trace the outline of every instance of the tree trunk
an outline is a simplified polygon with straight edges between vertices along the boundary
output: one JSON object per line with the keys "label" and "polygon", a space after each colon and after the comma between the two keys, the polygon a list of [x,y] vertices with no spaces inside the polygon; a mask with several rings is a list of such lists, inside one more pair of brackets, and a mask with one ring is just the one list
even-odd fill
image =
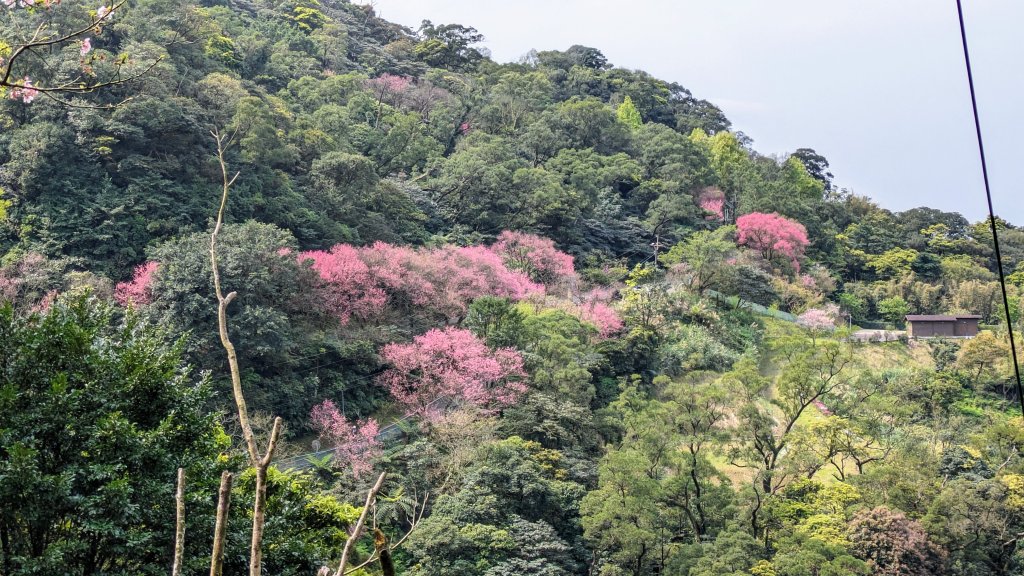
{"label": "tree trunk", "polygon": [[175,537],[174,558],[172,568],[172,576],[180,576],[181,574],[184,551],[185,533],[185,516],[184,495],[185,473],[183,468],[179,468],[177,472],[177,487],[175,496],[176,510],[176,526]]}
{"label": "tree trunk", "polygon": [[232,482],[232,473],[225,471],[222,474],[218,497],[218,502],[214,537],[211,561],[210,576],[222,576],[222,568],[223,550],[228,520],[228,515]]}

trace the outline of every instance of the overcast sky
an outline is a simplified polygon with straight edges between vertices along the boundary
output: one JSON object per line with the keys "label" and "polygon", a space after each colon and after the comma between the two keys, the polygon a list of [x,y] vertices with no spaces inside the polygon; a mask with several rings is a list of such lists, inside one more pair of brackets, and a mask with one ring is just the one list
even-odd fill
{"label": "overcast sky", "polygon": [[[422,19],[473,26],[486,36],[485,45],[498,62],[514,61],[531,49],[565,49],[576,43],[599,48],[615,66],[645,70],[662,79],[675,81],[722,108],[734,126],[754,139],[754,148],[765,154],[783,154],[804,146],[813,148],[828,159],[838,184],[870,197],[893,211],[924,205],[962,213],[974,222],[985,217],[986,209],[954,0],[588,0],[376,0],[372,3],[383,18],[417,28]],[[1024,223],[1022,138],[1024,134],[1024,32],[1024,0],[965,0],[965,13],[997,213],[1019,225]]]}

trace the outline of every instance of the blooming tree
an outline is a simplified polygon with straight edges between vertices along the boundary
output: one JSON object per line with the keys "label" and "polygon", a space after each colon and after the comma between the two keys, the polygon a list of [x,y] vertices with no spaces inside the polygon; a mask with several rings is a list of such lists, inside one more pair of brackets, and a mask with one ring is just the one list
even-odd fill
{"label": "blooming tree", "polygon": [[380,454],[381,444],[378,438],[379,426],[375,419],[369,419],[360,423],[346,418],[331,400],[326,400],[311,409],[310,419],[312,426],[319,434],[319,438],[334,449],[336,463],[350,466],[354,475],[357,477],[372,470],[372,462]]}
{"label": "blooming tree", "polygon": [[836,328],[840,318],[840,310],[839,306],[830,302],[819,308],[813,308],[809,309],[797,317],[796,324],[809,331],[814,340],[819,334],[832,331]]}
{"label": "blooming tree", "polygon": [[799,271],[799,260],[803,255],[809,243],[805,227],[801,224],[775,213],[750,213],[738,218],[736,222],[738,235],[737,240],[738,244],[747,246],[760,252],[763,258],[769,261],[780,255],[789,259],[795,269]]}
{"label": "blooming tree", "polygon": [[159,264],[153,260],[140,265],[135,268],[132,280],[119,283],[115,286],[114,296],[119,303],[126,306],[131,305],[142,305],[149,304],[153,298],[152,287]]}
{"label": "blooming tree", "polygon": [[359,251],[352,246],[338,244],[329,251],[313,251],[301,253],[298,257],[299,261],[309,263],[318,274],[323,283],[316,287],[316,300],[322,304],[328,312],[338,318],[343,325],[348,323],[352,316],[362,319],[367,319],[381,312],[387,300],[387,296],[383,289],[375,285],[370,273],[370,269],[360,258]]}
{"label": "blooming tree", "polygon": [[699,206],[704,210],[706,214],[705,219],[721,221],[725,219],[724,213],[725,203],[725,196],[724,192],[716,188],[706,188],[700,195],[698,201]]}
{"label": "blooming tree", "polygon": [[314,266],[325,278],[327,288],[339,292],[329,298],[340,305],[335,307],[340,312],[348,309],[351,314],[378,312],[387,307],[405,314],[417,310],[440,316],[448,323],[457,323],[465,314],[474,299],[487,295],[520,300],[531,294],[543,293],[545,287],[534,282],[523,272],[509,269],[498,254],[485,247],[458,247],[420,248],[398,247],[379,242],[371,246],[358,249],[342,245],[336,246],[328,253],[305,253],[299,258],[314,259]]}
{"label": "blooming tree", "polygon": [[500,255],[508,267],[526,273],[532,280],[549,285],[562,280],[575,278],[575,272],[572,256],[558,250],[550,239],[524,233],[511,231],[503,231],[491,249]]}
{"label": "blooming tree", "polygon": [[466,403],[486,409],[494,409],[511,404],[526,390],[522,356],[512,348],[491,350],[470,331],[451,327],[441,329],[433,329],[406,344],[392,343],[383,347],[382,356],[392,366],[377,379],[409,413],[430,419],[436,418],[445,402]]}
{"label": "blooming tree", "polygon": [[580,304],[578,316],[582,321],[594,325],[598,330],[599,335],[603,338],[607,338],[621,331],[624,326],[624,324],[618,313],[610,306],[604,302],[596,301]]}

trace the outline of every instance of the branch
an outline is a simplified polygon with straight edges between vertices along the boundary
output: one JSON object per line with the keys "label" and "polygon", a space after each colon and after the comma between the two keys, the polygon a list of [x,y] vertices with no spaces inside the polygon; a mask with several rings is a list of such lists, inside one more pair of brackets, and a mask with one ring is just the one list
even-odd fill
{"label": "branch", "polygon": [[214,539],[211,559],[210,576],[222,576],[222,566],[224,542],[225,541],[232,482],[232,474],[227,471],[223,471],[219,490]]}
{"label": "branch", "polygon": [[229,337],[227,325],[227,307],[236,296],[236,291],[224,296],[222,291],[217,259],[216,242],[223,225],[223,218],[230,187],[240,174],[229,177],[225,157],[225,144],[230,142],[231,137],[222,136],[216,129],[211,131],[217,146],[217,156],[222,176],[222,193],[215,226],[211,234],[210,253],[215,292],[218,302],[218,325],[221,342],[227,353],[232,383],[232,389],[251,467],[256,470],[256,480],[251,539],[249,571],[250,576],[262,576],[262,542],[265,520],[267,493],[267,472],[281,432],[282,422],[280,417],[275,418],[266,451],[260,456],[250,421],[242,388],[237,353]]}
{"label": "branch", "polygon": [[175,539],[174,556],[172,568],[172,576],[180,576],[184,551],[185,525],[184,488],[185,480],[185,473],[183,468],[178,468],[177,475],[177,487],[175,496],[176,508],[176,520]]}
{"label": "branch", "polygon": [[110,8],[107,13],[90,21],[89,25],[85,27],[59,37],[46,40],[39,40],[39,35],[45,26],[45,22],[41,24],[28,42],[16,47],[6,62],[6,67],[3,77],[0,81],[0,86],[11,86],[9,82],[14,63],[19,56],[31,49],[55,45],[69,41],[94,29],[103,21],[107,19],[117,10],[126,4],[128,0],[122,0]]}
{"label": "branch", "polygon": [[220,339],[227,353],[232,383],[232,390],[250,462],[253,467],[259,466],[261,459],[258,454],[254,435],[249,419],[248,411],[241,384],[240,371],[236,351],[228,333],[226,309],[237,293],[232,292],[225,297],[222,291],[217,258],[216,243],[223,224],[223,219],[230,186],[240,174],[236,173],[232,178],[228,176],[224,148],[227,139],[214,129],[212,133],[217,145],[217,155],[222,175],[222,194],[214,230],[211,234],[210,253],[215,291],[218,302],[218,322]]}
{"label": "branch", "polygon": [[378,479],[368,492],[365,504],[351,536],[346,541],[338,568],[335,572],[334,576],[342,576],[346,573],[344,569],[347,563],[353,546],[355,542],[359,537],[363,529],[367,515],[375,498],[377,493],[381,488],[386,477],[386,472],[382,472]]}

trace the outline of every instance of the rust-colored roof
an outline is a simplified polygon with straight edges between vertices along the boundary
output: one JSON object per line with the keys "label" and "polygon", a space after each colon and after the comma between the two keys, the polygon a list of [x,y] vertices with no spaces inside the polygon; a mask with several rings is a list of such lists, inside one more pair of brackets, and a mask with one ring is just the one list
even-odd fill
{"label": "rust-colored roof", "polygon": [[905,320],[912,322],[954,322],[958,320],[975,319],[980,319],[983,317],[979,315],[906,315]]}

